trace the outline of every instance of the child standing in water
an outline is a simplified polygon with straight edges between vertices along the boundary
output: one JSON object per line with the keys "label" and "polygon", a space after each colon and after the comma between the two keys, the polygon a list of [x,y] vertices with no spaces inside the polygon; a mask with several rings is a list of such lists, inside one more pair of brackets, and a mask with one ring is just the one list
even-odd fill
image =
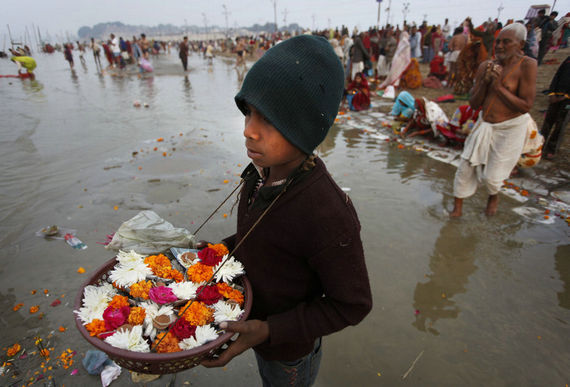
{"label": "child standing in water", "polygon": [[234,101],[245,116],[244,136],[248,156],[253,162],[241,173],[244,180],[238,207],[237,233],[223,241],[231,252],[261,216],[260,222],[233,254],[244,264],[253,289],[253,304],[249,320],[242,322],[224,322],[219,326],[227,331],[239,333],[239,337],[219,358],[201,363],[207,367],[224,366],[234,357],[250,348],[254,349],[264,386],[290,385],[309,386],[316,380],[322,352],[321,337],[358,323],[371,311],[372,299],[360,235],[360,224],[351,200],[338,186],[328,172],[322,160],[312,153],[321,142],[334,122],[343,95],[344,73],[341,63],[327,40],[320,37],[302,35],[282,42],[269,50],[252,67]]}

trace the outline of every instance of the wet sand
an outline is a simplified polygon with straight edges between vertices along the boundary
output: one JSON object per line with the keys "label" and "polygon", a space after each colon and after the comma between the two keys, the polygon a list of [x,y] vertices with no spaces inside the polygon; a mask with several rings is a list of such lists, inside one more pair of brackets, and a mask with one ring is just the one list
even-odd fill
{"label": "wet sand", "polygon": [[[243,118],[232,100],[243,77],[227,59],[216,58],[212,67],[195,55],[189,58],[190,71],[185,78],[175,54],[154,59],[156,74],[147,77],[98,75],[88,54],[86,71],[78,62],[72,73],[60,53],[38,57],[37,82],[0,78],[1,148],[0,303],[2,307],[0,349],[19,343],[31,355],[15,361],[19,375],[12,371],[0,377],[0,385],[52,376],[58,385],[99,386],[100,378],[86,374],[80,360],[90,346],[74,327],[72,302],[87,275],[114,255],[99,244],[124,221],[149,208],[176,226],[193,231],[238,181],[239,174],[248,161],[243,144]],[[570,343],[570,257],[569,228],[553,207],[551,222],[545,225],[543,212],[556,201],[552,192],[568,191],[568,174],[550,170],[548,162],[513,183],[531,192],[525,204],[501,194],[498,214],[488,220],[483,214],[486,198],[483,188],[465,203],[463,219],[451,220],[453,165],[430,158],[420,147],[438,151],[437,144],[397,142],[390,128],[382,126],[386,102],[378,98],[369,112],[343,115],[318,150],[335,180],[349,192],[359,214],[375,308],[361,324],[324,339],[324,355],[316,386],[399,384],[418,355],[422,353],[404,382],[413,385],[563,385],[569,381]],[[200,367],[152,382],[148,386],[177,385],[261,385],[251,350],[221,369],[210,370]],[[229,202],[198,236],[217,241],[233,232],[236,220]],[[77,230],[77,235],[89,248],[75,251],[63,241],[47,241],[34,235],[37,230],[52,224]],[[41,370],[39,356],[31,354],[37,335],[52,349],[51,369]],[[76,352],[73,365],[66,370],[55,359],[68,348]],[[512,210],[522,207],[535,209],[539,213],[525,218]],[[16,73],[7,59],[0,62],[0,74]],[[130,375],[125,369],[114,385],[130,385]],[[149,108],[133,108],[134,100],[149,104]],[[40,312],[29,314],[30,306],[39,304]],[[25,303],[19,311],[11,310],[17,303]],[[77,274],[78,267],[85,267],[86,274]],[[57,298],[62,305],[49,306]]]}

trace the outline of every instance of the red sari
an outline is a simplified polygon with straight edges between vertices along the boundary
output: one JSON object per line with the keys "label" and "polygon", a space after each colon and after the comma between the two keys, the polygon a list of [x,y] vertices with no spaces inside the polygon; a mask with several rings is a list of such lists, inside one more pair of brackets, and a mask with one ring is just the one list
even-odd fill
{"label": "red sari", "polygon": [[356,80],[351,82],[348,87],[348,94],[353,95],[351,103],[351,110],[359,111],[364,110],[369,108],[370,104],[369,87],[368,83],[366,79],[360,72],[355,75],[355,79],[359,74],[362,81],[357,84]]}

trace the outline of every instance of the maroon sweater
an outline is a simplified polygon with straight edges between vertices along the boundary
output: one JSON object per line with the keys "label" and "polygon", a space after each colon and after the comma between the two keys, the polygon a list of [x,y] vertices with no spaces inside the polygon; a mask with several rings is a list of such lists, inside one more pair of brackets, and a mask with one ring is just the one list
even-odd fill
{"label": "maroon sweater", "polygon": [[[266,360],[293,361],[309,353],[313,348],[315,339],[358,323],[368,314],[372,306],[372,299],[360,235],[360,226],[357,215],[349,198],[336,184],[320,159],[316,159],[316,167],[307,172],[296,171],[290,177],[293,182],[234,254],[244,265],[253,289],[253,307],[249,318],[269,321],[270,339],[254,348]],[[285,186],[262,187],[251,205],[250,200],[259,175],[251,163],[241,176],[246,180],[239,200],[237,233],[224,241],[231,251],[235,245],[247,232],[272,200]]]}

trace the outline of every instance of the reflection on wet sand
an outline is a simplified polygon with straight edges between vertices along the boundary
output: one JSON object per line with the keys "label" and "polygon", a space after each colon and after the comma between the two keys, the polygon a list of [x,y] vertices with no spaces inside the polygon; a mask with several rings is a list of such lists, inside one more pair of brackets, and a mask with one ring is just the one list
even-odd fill
{"label": "reflection on wet sand", "polygon": [[440,229],[440,234],[435,243],[434,250],[430,258],[430,264],[431,274],[427,274],[428,282],[420,282],[415,286],[413,307],[416,311],[416,320],[411,324],[420,331],[426,331],[439,336],[439,332],[434,326],[437,321],[442,318],[449,319],[456,319],[460,311],[460,307],[453,298],[457,294],[465,293],[469,276],[475,272],[477,268],[474,263],[475,257],[474,251],[478,241],[477,235],[472,233],[461,224],[454,221],[449,221]]}
{"label": "reflection on wet sand", "polygon": [[555,254],[555,269],[559,272],[560,279],[563,283],[563,290],[557,293],[559,304],[562,308],[570,309],[570,245],[562,245],[558,246]]}

